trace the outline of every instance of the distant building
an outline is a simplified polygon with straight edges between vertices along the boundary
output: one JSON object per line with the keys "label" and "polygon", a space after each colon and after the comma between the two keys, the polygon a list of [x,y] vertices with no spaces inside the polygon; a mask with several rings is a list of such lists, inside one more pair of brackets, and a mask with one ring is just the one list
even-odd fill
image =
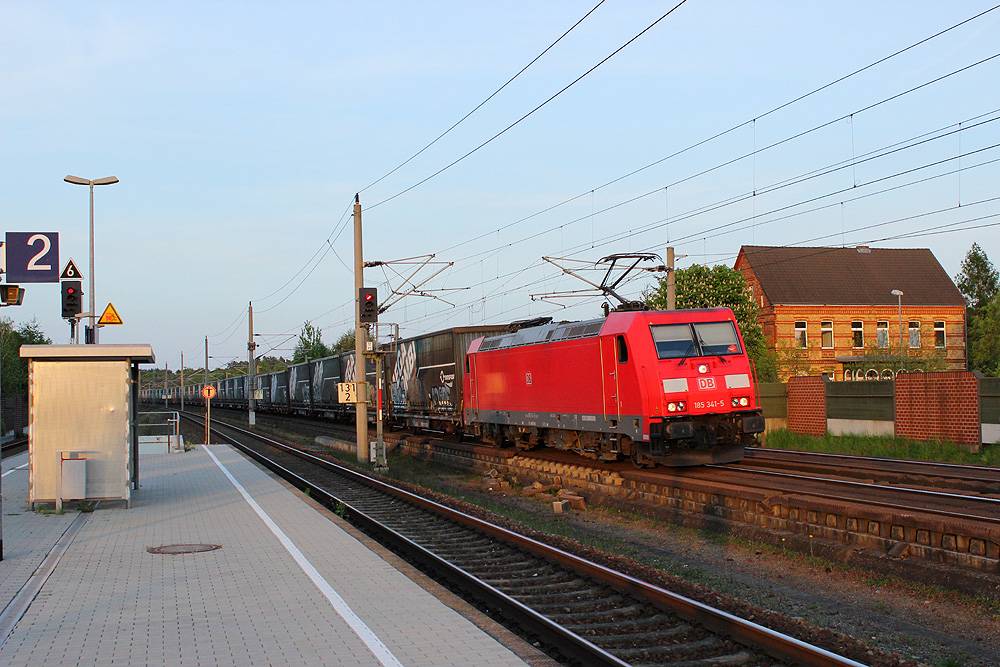
{"label": "distant building", "polygon": [[929,249],[906,249],[742,246],[734,267],[743,272],[757,306],[763,333],[778,355],[780,380],[796,374],[823,374],[835,380],[873,379],[891,377],[899,370],[966,370],[966,301]]}

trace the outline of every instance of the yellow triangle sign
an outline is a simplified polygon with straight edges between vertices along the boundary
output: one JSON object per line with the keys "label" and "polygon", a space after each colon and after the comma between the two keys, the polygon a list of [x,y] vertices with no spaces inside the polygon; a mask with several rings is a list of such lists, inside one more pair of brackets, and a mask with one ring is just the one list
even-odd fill
{"label": "yellow triangle sign", "polygon": [[101,325],[121,325],[123,322],[113,305],[109,302],[98,322]]}

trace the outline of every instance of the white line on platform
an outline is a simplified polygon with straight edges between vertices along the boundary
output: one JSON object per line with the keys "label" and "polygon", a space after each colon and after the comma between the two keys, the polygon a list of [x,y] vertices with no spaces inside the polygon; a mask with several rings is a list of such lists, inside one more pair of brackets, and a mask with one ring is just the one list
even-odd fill
{"label": "white line on platform", "polygon": [[384,667],[402,667],[402,664],[369,627],[357,616],[346,602],[321,575],[294,544],[211,451],[203,444],[203,448],[286,549],[306,574],[326,597],[335,611],[342,617]]}
{"label": "white line on platform", "polygon": [[1,477],[5,477],[13,472],[17,470],[23,469],[28,467],[29,464],[26,461],[26,463],[11,469],[1,475],[0,476]]}

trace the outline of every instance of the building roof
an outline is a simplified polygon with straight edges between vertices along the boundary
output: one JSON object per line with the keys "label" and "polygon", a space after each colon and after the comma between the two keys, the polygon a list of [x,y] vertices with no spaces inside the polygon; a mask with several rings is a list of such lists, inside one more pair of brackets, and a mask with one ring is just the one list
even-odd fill
{"label": "building roof", "polygon": [[966,306],[965,299],[929,249],[893,249],[858,247],[784,247],[742,246],[736,265],[742,269],[750,268],[756,276],[765,295],[771,304],[848,305],[896,305],[898,297],[892,294],[893,289],[903,291],[903,305],[952,306]]}

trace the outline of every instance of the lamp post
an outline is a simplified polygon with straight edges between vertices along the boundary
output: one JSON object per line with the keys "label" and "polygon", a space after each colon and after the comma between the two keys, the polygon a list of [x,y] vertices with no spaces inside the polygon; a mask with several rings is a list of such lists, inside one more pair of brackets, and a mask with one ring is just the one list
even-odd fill
{"label": "lamp post", "polygon": [[902,320],[901,299],[904,293],[902,290],[893,289],[890,294],[897,296],[898,300],[899,316],[899,359],[900,367],[902,364],[903,336]]}
{"label": "lamp post", "polygon": [[89,301],[90,313],[89,317],[93,344],[98,343],[98,330],[96,324],[95,299],[94,238],[94,185],[108,185],[118,183],[119,179],[113,176],[93,180],[89,180],[78,177],[67,175],[64,179],[67,183],[89,186],[90,190],[90,219],[89,236],[90,240],[89,287],[90,296]]}

